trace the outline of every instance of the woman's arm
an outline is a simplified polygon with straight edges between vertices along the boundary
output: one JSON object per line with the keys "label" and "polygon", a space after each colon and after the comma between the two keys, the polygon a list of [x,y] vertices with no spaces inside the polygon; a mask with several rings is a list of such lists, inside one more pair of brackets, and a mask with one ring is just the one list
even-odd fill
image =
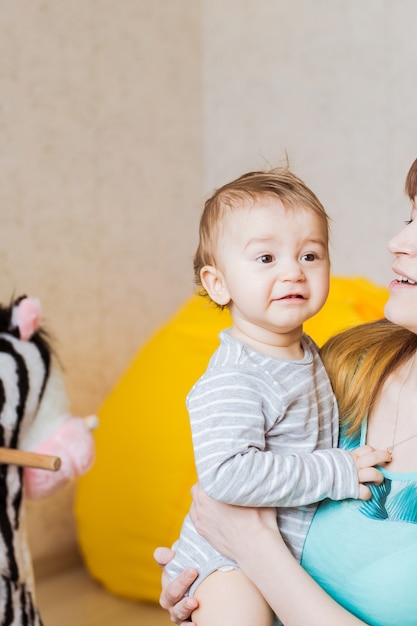
{"label": "woman's arm", "polygon": [[198,485],[192,488],[193,502],[191,510],[191,517],[198,531],[221,552],[238,562],[242,570],[259,589],[276,614],[286,626],[357,626],[365,623],[352,615],[332,599],[302,568],[289,551],[281,537],[276,524],[275,511],[271,509],[256,509],[229,505],[215,501],[207,496]]}

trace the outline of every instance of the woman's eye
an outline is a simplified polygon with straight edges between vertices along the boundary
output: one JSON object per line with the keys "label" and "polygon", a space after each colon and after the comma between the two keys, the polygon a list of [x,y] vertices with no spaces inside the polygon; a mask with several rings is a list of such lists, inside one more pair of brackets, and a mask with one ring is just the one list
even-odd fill
{"label": "woman's eye", "polygon": [[303,261],[311,262],[315,260],[316,260],[317,256],[315,253],[306,253],[301,257]]}
{"label": "woman's eye", "polygon": [[263,254],[257,258],[257,262],[264,264],[272,263],[274,259],[272,255],[270,254]]}

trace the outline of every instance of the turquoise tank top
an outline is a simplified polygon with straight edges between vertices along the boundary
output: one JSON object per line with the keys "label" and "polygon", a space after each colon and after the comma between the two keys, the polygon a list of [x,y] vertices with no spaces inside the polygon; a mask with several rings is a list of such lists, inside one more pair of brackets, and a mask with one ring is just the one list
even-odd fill
{"label": "turquoise tank top", "polygon": [[[371,484],[372,496],[371,501],[347,500],[338,502],[326,500],[321,503],[310,526],[303,549],[302,565],[331,596],[356,616],[372,626],[417,626],[417,472],[399,474],[380,468],[384,476],[384,482],[378,488]],[[365,443],[367,423],[363,423],[361,432],[355,437],[349,439],[341,435],[340,447],[351,449]]]}

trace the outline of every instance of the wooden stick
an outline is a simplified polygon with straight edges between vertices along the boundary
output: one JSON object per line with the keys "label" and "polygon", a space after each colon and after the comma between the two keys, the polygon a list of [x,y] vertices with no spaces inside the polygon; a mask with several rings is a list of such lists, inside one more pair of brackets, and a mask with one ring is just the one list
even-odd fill
{"label": "wooden stick", "polygon": [[0,448],[0,464],[12,464],[25,467],[30,467],[39,469],[43,469],[51,471],[58,471],[61,465],[61,458],[54,456],[34,453],[26,451],[1,447]]}

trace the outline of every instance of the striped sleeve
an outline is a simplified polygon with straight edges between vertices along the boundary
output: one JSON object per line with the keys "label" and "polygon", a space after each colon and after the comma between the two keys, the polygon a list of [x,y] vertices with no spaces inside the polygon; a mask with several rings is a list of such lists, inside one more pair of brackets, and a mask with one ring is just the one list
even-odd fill
{"label": "striped sleeve", "polygon": [[[199,480],[206,492],[212,497],[228,503],[249,506],[298,506],[317,502],[327,497],[335,499],[357,497],[359,488],[356,467],[350,455],[344,451],[336,449],[302,452],[298,454],[278,453],[266,449],[265,433],[268,429],[264,407],[271,394],[270,380],[255,370],[215,367],[205,374],[190,392],[187,401],[193,438],[195,458]],[[278,423],[281,416],[277,415]]]}

